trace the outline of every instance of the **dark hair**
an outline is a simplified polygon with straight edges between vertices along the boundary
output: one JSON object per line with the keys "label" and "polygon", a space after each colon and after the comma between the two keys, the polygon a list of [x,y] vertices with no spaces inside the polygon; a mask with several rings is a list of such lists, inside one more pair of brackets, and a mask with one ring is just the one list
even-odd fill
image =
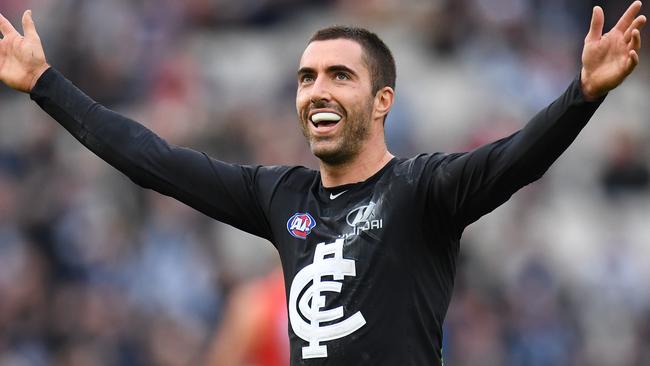
{"label": "dark hair", "polygon": [[360,44],[364,52],[365,61],[368,65],[370,73],[372,86],[372,93],[374,94],[380,89],[386,86],[395,89],[396,71],[395,62],[391,52],[384,42],[374,33],[362,28],[342,26],[331,26],[319,30],[311,37],[308,43],[319,41],[338,39],[347,39],[352,40]]}

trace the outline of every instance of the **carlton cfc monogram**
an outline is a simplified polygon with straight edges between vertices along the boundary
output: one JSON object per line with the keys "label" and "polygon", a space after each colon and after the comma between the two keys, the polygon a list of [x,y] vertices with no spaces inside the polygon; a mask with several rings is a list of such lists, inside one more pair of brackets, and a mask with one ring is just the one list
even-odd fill
{"label": "carlton cfc monogram", "polygon": [[[323,292],[333,292],[340,293],[342,288],[342,280],[347,276],[356,276],[355,260],[343,258],[343,239],[338,239],[334,242],[328,244],[322,243],[318,244],[315,250],[313,263],[305,267],[296,274],[291,286],[289,302],[289,317],[292,328],[296,335],[310,344],[302,348],[302,355],[303,359],[327,357],[327,346],[319,344],[321,342],[341,338],[354,332],[367,323],[360,311],[341,321],[327,325],[320,325],[324,322],[331,322],[344,317],[343,305],[332,309],[324,309],[326,301]],[[322,281],[322,276],[333,276],[333,281]]]}

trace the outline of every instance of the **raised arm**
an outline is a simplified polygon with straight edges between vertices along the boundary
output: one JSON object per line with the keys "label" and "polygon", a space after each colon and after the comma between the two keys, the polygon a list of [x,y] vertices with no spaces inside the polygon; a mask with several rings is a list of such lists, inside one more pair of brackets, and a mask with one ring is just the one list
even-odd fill
{"label": "raised arm", "polygon": [[47,63],[29,10],[23,16],[24,37],[20,35],[6,19],[0,16],[0,29],[4,37],[0,42],[0,81],[17,90],[30,93],[31,98],[85,146],[138,184],[175,198],[216,219],[232,225],[255,235],[271,239],[271,233],[262,203],[260,189],[272,185],[273,179],[279,179],[281,169],[242,166],[223,162],[210,158],[204,153],[170,144],[140,124],[108,109],[91,99]]}
{"label": "raised arm", "polygon": [[623,82],[639,62],[638,53],[641,41],[639,32],[646,22],[645,15],[637,16],[641,6],[641,1],[635,1],[609,33],[602,35],[604,17],[601,8],[595,7],[589,33],[586,38],[582,58],[583,64],[580,76],[569,86],[565,93],[531,119],[523,129],[510,136],[467,153],[452,154],[439,161],[431,160],[435,164],[436,178],[432,182],[432,203],[442,203],[448,215],[454,218],[453,222],[458,223],[457,230],[462,230],[466,226],[505,202],[517,190],[541,177],[551,165],[569,146],[591,117],[608,92]]}

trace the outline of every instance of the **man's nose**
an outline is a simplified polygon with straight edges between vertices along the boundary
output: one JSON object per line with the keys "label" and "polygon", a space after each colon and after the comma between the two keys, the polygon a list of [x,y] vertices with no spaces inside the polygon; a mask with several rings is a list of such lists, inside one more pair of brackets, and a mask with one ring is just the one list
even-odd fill
{"label": "man's nose", "polygon": [[331,98],[330,90],[330,86],[326,77],[318,76],[314,82],[311,89],[310,100],[312,103],[320,101],[329,101]]}

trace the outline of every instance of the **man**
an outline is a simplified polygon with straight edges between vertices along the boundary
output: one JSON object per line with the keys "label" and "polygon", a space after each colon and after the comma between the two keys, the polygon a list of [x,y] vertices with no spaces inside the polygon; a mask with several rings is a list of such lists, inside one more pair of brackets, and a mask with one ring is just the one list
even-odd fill
{"label": "man", "polygon": [[97,104],[47,64],[30,12],[23,14],[24,38],[2,17],[0,25],[4,38],[0,43],[0,79],[14,89],[25,92],[81,142],[140,185],[174,197],[216,219],[272,241],[280,254],[284,274],[290,327],[291,361],[292,365],[441,365],[442,324],[451,297],[460,237],[465,227],[507,200],[518,189],[539,178],[575,138],[609,91],[621,83],[639,63],[640,31],[647,18],[638,15],[642,3],[635,0],[609,33],[602,35],[604,16],[601,7],[594,8],[590,30],[585,40],[580,75],[559,98],[533,118],[520,132],[471,152],[455,154],[423,154],[410,159],[394,158],[384,143],[384,120],[394,101],[394,62],[386,46],[373,34],[362,29],[337,27],[321,30],[310,40],[300,60],[296,106],[302,130],[320,163],[319,172],[302,167],[237,166],[214,160],[199,152],[170,145],[140,125]]}

